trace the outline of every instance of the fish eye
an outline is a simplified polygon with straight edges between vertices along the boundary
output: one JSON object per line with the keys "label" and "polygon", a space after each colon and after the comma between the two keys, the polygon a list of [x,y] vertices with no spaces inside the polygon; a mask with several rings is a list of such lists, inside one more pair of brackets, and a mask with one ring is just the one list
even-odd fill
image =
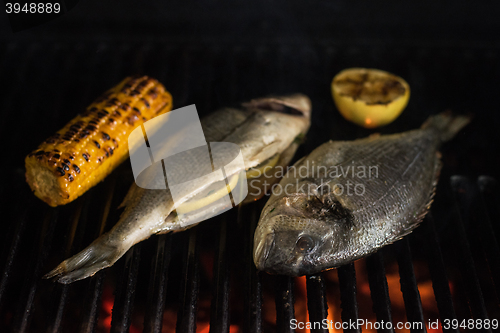
{"label": "fish eye", "polygon": [[315,242],[313,238],[307,235],[303,235],[298,238],[298,239],[296,243],[296,248],[299,252],[303,253],[307,253],[311,251],[315,246]]}

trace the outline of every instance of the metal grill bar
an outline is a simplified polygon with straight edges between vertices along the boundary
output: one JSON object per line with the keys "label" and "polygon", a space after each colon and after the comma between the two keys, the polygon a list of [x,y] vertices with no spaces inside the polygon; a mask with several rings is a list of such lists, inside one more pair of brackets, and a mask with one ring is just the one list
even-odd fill
{"label": "metal grill bar", "polygon": [[[310,322],[317,322],[322,323],[324,319],[327,319],[328,315],[328,309],[324,279],[323,274],[319,274],[315,275],[310,275],[306,277],[308,307],[309,317]],[[328,328],[318,328],[310,330],[313,333],[328,333]]]}
{"label": "metal grill bar", "polygon": [[[100,271],[92,278],[88,284],[85,300],[83,304],[83,310],[80,325],[80,333],[87,333],[94,332],[96,329],[98,318],[104,278],[106,274],[106,271]],[[95,238],[99,237],[103,232],[110,216],[113,216],[113,213],[110,214],[116,188],[116,175],[111,175],[105,193],[105,203],[101,215],[101,221],[98,232],[95,233]]]}
{"label": "metal grill bar", "polygon": [[159,235],[157,241],[156,254],[152,261],[153,261],[149,284],[144,323],[144,332],[150,332],[157,333],[161,332],[163,321],[163,315],[167,290],[168,274],[168,268],[171,256],[172,240],[172,235]]}
{"label": "metal grill bar", "polygon": [[497,222],[500,221],[500,197],[498,191],[498,181],[488,176],[480,176],[478,179],[478,184],[480,188],[481,192],[481,198],[486,209],[488,216],[490,220],[490,224],[494,231],[498,239],[500,236],[500,223]]}
{"label": "metal grill bar", "polygon": [[[86,214],[82,216],[82,210],[89,207],[90,200],[87,196],[84,200],[79,202],[75,208],[74,212],[72,215],[71,221],[72,221],[68,230],[68,241],[66,245],[66,249],[63,253],[62,257],[67,258],[81,246],[80,242],[74,243],[76,231],[80,221],[81,221],[81,226],[87,223]],[[71,286],[65,285],[56,285],[54,294],[59,294],[57,305],[55,313],[50,317],[53,318],[53,323],[49,324],[50,330],[53,332],[59,332],[61,329],[61,324],[68,297],[68,291]],[[57,297],[53,298],[57,300]]]}
{"label": "metal grill bar", "polygon": [[196,315],[198,302],[199,288],[199,259],[198,255],[199,249],[199,243],[196,242],[198,228],[193,228],[188,231],[187,248],[185,255],[184,262],[186,263],[184,267],[182,285],[180,298],[181,304],[178,311],[177,320],[177,327],[176,331],[179,333],[196,333]]}
{"label": "metal grill bar", "polygon": [[[387,281],[382,253],[382,251],[378,251],[366,259],[366,265],[368,274],[371,297],[373,304],[373,310],[375,313],[378,322],[392,322],[391,305]],[[386,332],[389,333],[394,332],[394,329],[386,328],[385,327],[380,329],[380,333]]]}
{"label": "metal grill bar", "polygon": [[34,267],[34,269],[25,281],[17,307],[17,312],[12,327],[13,328],[12,332],[21,333],[27,331],[33,312],[33,303],[41,275],[41,269],[50,249],[56,223],[57,223],[57,214],[46,208],[45,211],[45,219],[38,229],[39,241],[39,247],[33,246],[30,263],[30,267]]}
{"label": "metal grill bar", "polygon": [[98,272],[91,280],[87,289],[85,302],[82,308],[82,315],[80,323],[80,333],[88,333],[95,332],[97,328],[97,323],[98,319],[99,311],[101,307],[101,299],[102,293],[103,283],[105,276],[105,272]]}
{"label": "metal grill bar", "polygon": [[401,288],[403,295],[406,311],[406,315],[409,322],[415,323],[422,322],[423,329],[412,328],[410,332],[427,332],[424,319],[422,305],[413,267],[409,242],[407,237],[395,243],[395,248],[397,253],[399,269]]}
{"label": "metal grill bar", "polygon": [[[457,319],[445,267],[443,256],[441,251],[440,244],[435,227],[435,222],[432,213],[429,212],[422,226],[425,230],[427,237],[424,238],[427,240],[427,258],[429,265],[429,269],[431,276],[434,291],[441,321],[443,323],[445,319],[452,320]],[[456,329],[451,328],[443,331],[459,333],[458,328]]]}
{"label": "metal grill bar", "polygon": [[[243,224],[245,253],[244,255],[245,261],[244,274],[244,293],[246,301],[244,304],[244,312],[243,333],[262,333],[262,292],[261,277],[253,262],[253,249],[254,233],[258,220],[257,209],[251,209],[249,213],[249,208],[240,206],[238,212],[239,221]],[[262,207],[258,203],[256,207]],[[249,219],[245,217],[250,216]]]}
{"label": "metal grill bar", "polygon": [[131,315],[133,310],[138,272],[140,260],[140,256],[141,244],[139,243],[129,250],[125,256],[125,263],[124,272],[118,280],[116,291],[116,295],[112,313],[111,332],[115,333],[128,333],[131,322]]}
{"label": "metal grill bar", "polygon": [[[463,283],[467,286],[466,290],[469,301],[471,313],[474,318],[488,319],[486,308],[483,297],[470,247],[463,221],[465,215],[464,209],[469,206],[471,200],[470,196],[464,194],[470,194],[470,190],[466,184],[466,178],[461,176],[453,176],[451,179],[451,184],[455,197],[457,217],[456,226],[457,224],[456,230],[458,242],[457,242],[459,253],[458,252],[459,266],[463,279]],[[487,332],[492,332],[488,328]]]}
{"label": "metal grill bar", "polygon": [[[358,305],[356,297],[357,296],[356,279],[356,274],[355,270],[354,263],[350,263],[339,268],[337,270],[339,280],[340,288],[341,306],[342,310],[341,317],[342,321],[347,323],[356,322],[359,318],[358,309]],[[344,329],[344,332],[349,333],[356,333],[361,332],[361,328],[357,327],[353,329],[350,324],[347,329]]]}
{"label": "metal grill bar", "polygon": [[229,332],[229,268],[227,258],[226,237],[227,239],[227,219],[223,217],[219,234],[219,241],[215,250],[216,256],[214,262],[214,275],[213,280],[215,284],[213,292],[213,296],[211,304],[210,329],[210,333],[222,333]]}
{"label": "metal grill bar", "polygon": [[475,223],[480,231],[480,236],[485,255],[492,277],[496,292],[497,300],[500,300],[500,251],[497,239],[491,222],[492,222],[487,206],[484,199],[495,186],[494,180],[489,177],[479,177],[477,183],[479,190],[480,197],[476,204],[479,209],[477,211],[476,223]]}
{"label": "metal grill bar", "polygon": [[293,291],[294,281],[291,277],[279,275],[275,277],[276,287],[276,295],[275,299],[277,316],[276,317],[277,332],[281,333],[288,332],[294,332],[290,324],[291,320],[295,318],[294,307],[294,293]]}
{"label": "metal grill bar", "polygon": [[0,283],[0,313],[3,314],[3,310],[5,294],[11,275],[12,269],[13,264],[18,253],[18,249],[20,245],[21,238],[26,228],[28,218],[27,216],[27,212],[24,208],[24,201],[28,198],[25,196],[23,196],[18,204],[18,206],[15,210],[15,212],[18,217],[15,230],[11,237],[12,241],[6,257],[6,261],[3,267],[2,276]]}

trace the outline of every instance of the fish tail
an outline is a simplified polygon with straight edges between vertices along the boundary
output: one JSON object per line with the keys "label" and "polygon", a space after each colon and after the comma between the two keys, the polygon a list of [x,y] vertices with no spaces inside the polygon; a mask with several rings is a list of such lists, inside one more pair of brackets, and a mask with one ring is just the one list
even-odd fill
{"label": "fish tail", "polygon": [[45,279],[54,278],[61,283],[66,284],[92,276],[100,270],[112,265],[121,257],[125,254],[130,247],[110,241],[110,238],[108,234],[104,234],[97,239],[85,249],[70,258],[65,260],[54,269],[44,276]]}
{"label": "fish tail", "polygon": [[422,125],[421,129],[433,129],[439,136],[442,142],[448,141],[452,139],[458,132],[470,122],[471,118],[470,116],[458,115],[453,115],[451,111],[446,111],[429,117],[426,122]]}

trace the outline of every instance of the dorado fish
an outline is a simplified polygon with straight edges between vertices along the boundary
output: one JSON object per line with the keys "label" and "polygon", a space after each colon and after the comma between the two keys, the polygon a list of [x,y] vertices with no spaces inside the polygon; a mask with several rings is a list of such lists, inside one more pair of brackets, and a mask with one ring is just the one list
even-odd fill
{"label": "dorado fish", "polygon": [[[165,189],[146,189],[133,184],[122,204],[125,209],[116,225],[107,233],[102,235],[81,252],[64,261],[44,277],[47,278],[56,277],[59,283],[70,283],[93,275],[98,271],[112,265],[135,244],[150,237],[151,235],[184,230],[195,225],[205,218],[227,207],[229,201],[219,200],[224,191],[233,190],[236,186],[239,173],[247,171],[248,180],[262,176],[260,171],[264,166],[278,167],[289,163],[300,142],[310,126],[311,103],[308,97],[298,94],[289,96],[256,99],[242,105],[242,109],[226,108],[217,111],[200,121],[207,142],[226,142],[235,144],[239,147],[244,163],[243,167],[224,168],[226,173],[224,178],[218,173],[209,172],[194,181],[183,183],[174,203],[169,186]],[[182,181],[186,170],[199,170],[201,155],[194,149],[178,158],[173,163],[165,162],[165,170]],[[252,192],[248,195],[254,200],[265,194]],[[222,148],[218,155],[227,155]],[[182,208],[183,212],[189,211],[185,215],[177,212]],[[214,150],[212,146],[212,155],[215,164]],[[158,180],[165,185],[165,178]]]}
{"label": "dorado fish", "polygon": [[315,149],[310,155],[299,160],[287,173],[276,187],[262,212],[254,236],[254,263],[258,269],[272,273],[296,276],[315,273],[343,265],[368,255],[384,246],[392,243],[411,233],[420,223],[430,207],[441,167],[439,149],[440,145],[451,138],[469,122],[469,118],[442,113],[430,118],[420,129],[393,135],[373,136],[352,141],[330,141]]}

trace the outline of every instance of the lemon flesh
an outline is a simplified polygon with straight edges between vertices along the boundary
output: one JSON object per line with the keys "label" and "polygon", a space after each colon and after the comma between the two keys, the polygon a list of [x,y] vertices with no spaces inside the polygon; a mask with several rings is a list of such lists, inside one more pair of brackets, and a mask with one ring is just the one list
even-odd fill
{"label": "lemon flesh", "polygon": [[279,159],[280,155],[276,153],[276,155],[266,162],[261,165],[251,169],[246,172],[246,175],[247,179],[255,178],[260,176],[268,169],[272,169],[277,163]]}
{"label": "lemon flesh", "polygon": [[[184,214],[197,210],[206,206],[218,200],[224,196],[233,191],[237,184],[239,177],[238,175],[234,175],[231,179],[227,185],[215,191],[214,190],[210,191],[208,195],[200,199],[195,198],[181,205]],[[249,179],[258,177],[264,173],[265,169],[271,167],[271,168],[275,166],[279,159],[280,155],[276,154],[276,155],[262,165],[255,168],[251,169],[246,172],[246,178]]]}
{"label": "lemon flesh", "polygon": [[181,206],[183,214],[191,212],[207,206],[212,203],[218,200],[229,193],[233,191],[236,186],[238,182],[239,177],[238,173],[231,178],[228,184],[219,189],[208,194],[206,197],[199,199],[186,202]]}
{"label": "lemon flesh", "polygon": [[389,124],[399,116],[406,106],[409,100],[410,94],[410,88],[407,82],[402,78],[387,72],[375,69],[355,68],[350,68],[342,71],[335,76],[332,82],[331,86],[333,98],[337,108],[344,118],[354,123],[367,128],[373,128]]}

